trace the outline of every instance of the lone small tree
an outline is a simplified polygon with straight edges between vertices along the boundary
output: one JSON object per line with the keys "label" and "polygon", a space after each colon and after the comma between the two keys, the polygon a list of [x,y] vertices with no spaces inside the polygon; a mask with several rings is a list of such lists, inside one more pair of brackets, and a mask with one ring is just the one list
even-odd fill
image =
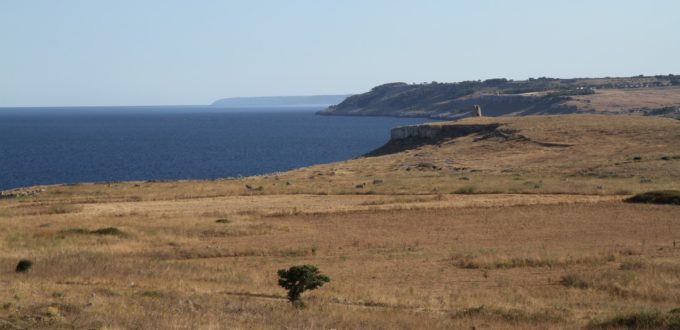
{"label": "lone small tree", "polygon": [[294,306],[299,307],[304,306],[300,300],[300,297],[303,292],[309,290],[313,290],[330,281],[329,277],[320,273],[318,268],[312,265],[291,266],[288,270],[284,269],[278,270],[278,275],[279,277],[278,284],[282,287],[288,290],[288,298]]}

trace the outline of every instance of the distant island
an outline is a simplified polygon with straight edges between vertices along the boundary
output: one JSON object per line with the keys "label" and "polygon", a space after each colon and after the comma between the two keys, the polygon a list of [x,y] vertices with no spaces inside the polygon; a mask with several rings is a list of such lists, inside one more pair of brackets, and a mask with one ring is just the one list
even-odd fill
{"label": "distant island", "polygon": [[332,105],[339,104],[352,94],[345,94],[343,95],[324,95],[302,96],[276,96],[254,97],[245,97],[223,98],[212,103],[212,106],[221,107],[314,107],[326,107]]}
{"label": "distant island", "polygon": [[585,114],[623,114],[680,117],[680,75],[670,75],[642,76],[615,78],[579,78],[565,79],[541,77],[524,80],[513,80],[502,78],[451,83],[436,82],[415,84],[399,82],[380,85],[365,93],[351,96],[339,104],[330,106],[318,114],[325,115],[374,116],[422,117],[442,119],[454,119],[470,115],[474,105],[480,105],[485,116],[580,113]]}

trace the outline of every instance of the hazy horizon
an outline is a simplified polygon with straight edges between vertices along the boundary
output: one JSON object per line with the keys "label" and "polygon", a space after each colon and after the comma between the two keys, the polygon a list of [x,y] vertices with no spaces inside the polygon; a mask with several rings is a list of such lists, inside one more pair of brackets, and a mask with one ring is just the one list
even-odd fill
{"label": "hazy horizon", "polygon": [[[318,97],[345,96],[346,97],[354,94],[330,94],[328,95],[272,95],[250,96],[242,97],[238,96],[234,97],[220,98],[216,99],[204,104],[147,104],[143,105],[131,104],[109,105],[98,105],[94,104],[76,105],[58,105],[54,106],[50,105],[36,106],[4,106],[0,105],[0,109],[17,108],[105,108],[109,107],[130,108],[143,108],[147,107],[151,108],[156,107],[219,107],[215,103],[219,101],[230,100],[236,101],[241,100],[247,101],[248,100],[270,99],[291,98]],[[295,107],[316,107],[321,106],[318,104],[296,104]],[[277,107],[277,105],[268,105],[262,107]],[[245,106],[248,107],[258,107],[256,106]]]}
{"label": "hazy horizon", "polygon": [[0,107],[85,106],[206,105],[223,98],[243,97],[352,94],[364,92],[376,85],[391,82],[419,83],[432,81],[451,82],[502,77],[517,80],[545,76],[559,78],[679,74],[680,36],[680,3],[673,1],[575,1],[559,3],[526,0],[513,2],[489,1],[465,2],[431,1],[420,3],[405,1],[386,1],[327,3],[300,0],[287,2],[197,1],[190,4],[180,1],[134,1],[98,2],[67,0],[57,2],[37,0],[0,3],[0,36],[4,50],[0,55]]}

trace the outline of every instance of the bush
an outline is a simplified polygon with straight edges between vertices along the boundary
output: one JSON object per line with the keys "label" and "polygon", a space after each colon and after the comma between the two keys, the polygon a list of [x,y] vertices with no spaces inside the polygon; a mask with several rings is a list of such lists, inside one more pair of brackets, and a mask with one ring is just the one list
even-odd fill
{"label": "bush", "polygon": [[642,203],[665,204],[669,204],[680,205],[680,191],[674,190],[667,190],[665,191],[654,191],[642,193],[629,198],[624,201],[632,203]]}
{"label": "bush", "polygon": [[454,193],[459,194],[474,194],[476,190],[476,187],[472,186],[465,186],[456,190]]}
{"label": "bush", "polygon": [[680,316],[672,310],[668,313],[664,313],[654,310],[642,310],[642,311],[616,316],[608,320],[598,324],[592,324],[590,328],[602,328],[606,329],[615,328],[642,329],[667,329],[671,330],[680,329]]}
{"label": "bush", "polygon": [[658,311],[641,311],[636,313],[625,315],[617,316],[605,323],[606,325],[611,326],[622,326],[630,328],[639,329],[658,329],[662,327],[664,322],[663,317]]}
{"label": "bush", "polygon": [[107,228],[102,228],[91,231],[91,234],[100,235],[113,235],[117,236],[124,235],[122,231],[115,227],[105,227]]}
{"label": "bush", "polygon": [[279,277],[278,284],[285,289],[288,290],[288,298],[294,306],[303,306],[300,301],[300,297],[303,292],[309,290],[313,290],[330,281],[329,277],[320,273],[318,268],[313,265],[292,266],[288,270],[282,269],[278,270],[278,275]]}
{"label": "bush", "polygon": [[21,259],[18,263],[15,270],[18,273],[22,273],[27,271],[31,268],[33,263],[30,260],[26,259]]}
{"label": "bush", "polygon": [[104,227],[106,228],[101,228],[94,230],[89,230],[81,228],[72,228],[60,231],[61,234],[66,234],[89,235],[102,235],[123,236],[127,235],[122,231],[115,227]]}

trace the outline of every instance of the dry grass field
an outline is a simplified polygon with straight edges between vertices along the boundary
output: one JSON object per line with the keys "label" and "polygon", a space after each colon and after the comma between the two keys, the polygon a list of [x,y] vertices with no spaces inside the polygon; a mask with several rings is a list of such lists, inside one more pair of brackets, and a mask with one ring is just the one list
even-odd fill
{"label": "dry grass field", "polygon": [[591,95],[574,96],[567,104],[574,106],[580,109],[597,112],[614,114],[638,109],[647,108],[653,109],[667,107],[671,106],[676,107],[680,104],[680,88],[676,86],[672,87],[642,88],[620,89],[600,89]]}
{"label": "dry grass field", "polygon": [[[568,116],[560,117],[473,118],[446,125],[499,124],[499,128],[383,156],[363,158],[255,177],[207,181],[121,182],[33,187],[40,193],[0,200],[0,329],[348,329],[507,329],[511,328],[560,329],[641,326],[670,329],[680,323],[680,206],[623,203],[626,196],[643,191],[680,188],[680,121],[661,118],[633,117]],[[277,283],[276,270],[299,264],[315,264],[332,281],[318,290],[302,294],[308,308],[294,309]],[[33,260],[33,267],[26,273],[13,272],[21,258]]]}

